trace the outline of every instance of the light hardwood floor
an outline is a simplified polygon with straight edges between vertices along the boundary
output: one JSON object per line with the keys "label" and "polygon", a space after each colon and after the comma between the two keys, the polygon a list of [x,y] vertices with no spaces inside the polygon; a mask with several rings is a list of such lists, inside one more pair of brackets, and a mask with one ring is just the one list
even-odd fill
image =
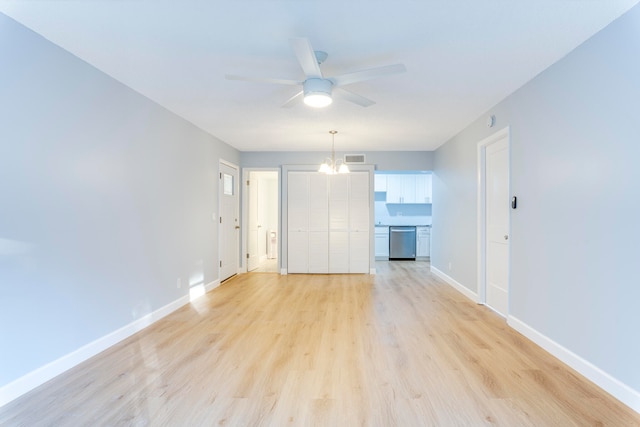
{"label": "light hardwood floor", "polygon": [[262,273],[241,275],[130,338],[0,409],[0,426],[214,426],[485,426],[640,426],[640,417],[516,332],[491,311],[473,303],[429,273],[427,262],[378,262],[378,275],[281,275]]}

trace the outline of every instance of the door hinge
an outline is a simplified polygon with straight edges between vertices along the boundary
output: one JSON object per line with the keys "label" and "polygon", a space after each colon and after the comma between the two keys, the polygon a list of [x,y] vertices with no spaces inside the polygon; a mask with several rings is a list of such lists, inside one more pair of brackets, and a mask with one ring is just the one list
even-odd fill
{"label": "door hinge", "polygon": [[250,184],[250,180],[247,180],[246,183],[247,186],[251,185]]}
{"label": "door hinge", "polygon": [[222,222],[222,217],[220,217],[220,225]]}
{"label": "door hinge", "polygon": [[220,267],[222,267],[222,261],[220,261]]}
{"label": "door hinge", "polygon": [[247,259],[251,258],[250,257],[249,253],[247,253],[246,256]]}
{"label": "door hinge", "polygon": [[222,174],[220,171],[219,176],[219,178],[222,179]]}

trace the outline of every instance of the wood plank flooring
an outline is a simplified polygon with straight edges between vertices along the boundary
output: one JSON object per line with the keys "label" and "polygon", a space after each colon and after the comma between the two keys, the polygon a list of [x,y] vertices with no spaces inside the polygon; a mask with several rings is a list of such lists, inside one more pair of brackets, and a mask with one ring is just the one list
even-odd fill
{"label": "wood plank flooring", "polygon": [[428,262],[378,262],[378,275],[288,275],[257,273],[241,275],[144,330],[0,409],[0,426],[10,426],[450,426],[640,426],[640,415],[630,410],[516,332],[490,310],[473,303],[429,273]]}

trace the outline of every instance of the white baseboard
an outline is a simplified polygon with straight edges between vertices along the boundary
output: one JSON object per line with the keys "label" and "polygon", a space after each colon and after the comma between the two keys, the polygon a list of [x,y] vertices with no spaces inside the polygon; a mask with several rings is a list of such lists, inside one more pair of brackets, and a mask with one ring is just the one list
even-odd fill
{"label": "white baseboard", "polygon": [[211,282],[205,285],[205,292],[208,292],[220,286],[220,280],[218,279],[216,280]]}
{"label": "white baseboard", "polygon": [[[147,327],[188,303],[190,299],[189,295],[185,295],[149,314],[88,344],[45,365],[5,385],[0,388],[0,407],[19,397],[55,377]],[[215,281],[208,285],[215,285]]]}
{"label": "white baseboard", "polygon": [[461,284],[435,267],[431,266],[430,268],[431,272],[443,280],[448,284],[453,287],[468,298],[477,303],[478,301],[478,295]]}
{"label": "white baseboard", "polygon": [[554,356],[578,372],[623,403],[640,414],[640,392],[628,386],[596,366],[567,349],[513,316],[509,316],[507,322],[513,328]]}

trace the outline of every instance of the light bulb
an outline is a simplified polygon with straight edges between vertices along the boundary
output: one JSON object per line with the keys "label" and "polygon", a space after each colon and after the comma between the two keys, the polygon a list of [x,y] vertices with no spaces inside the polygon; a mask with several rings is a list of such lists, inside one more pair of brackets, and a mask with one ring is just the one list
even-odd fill
{"label": "light bulb", "polygon": [[332,97],[324,93],[312,93],[304,97],[304,103],[309,106],[316,108],[320,108],[328,106],[332,103]]}

